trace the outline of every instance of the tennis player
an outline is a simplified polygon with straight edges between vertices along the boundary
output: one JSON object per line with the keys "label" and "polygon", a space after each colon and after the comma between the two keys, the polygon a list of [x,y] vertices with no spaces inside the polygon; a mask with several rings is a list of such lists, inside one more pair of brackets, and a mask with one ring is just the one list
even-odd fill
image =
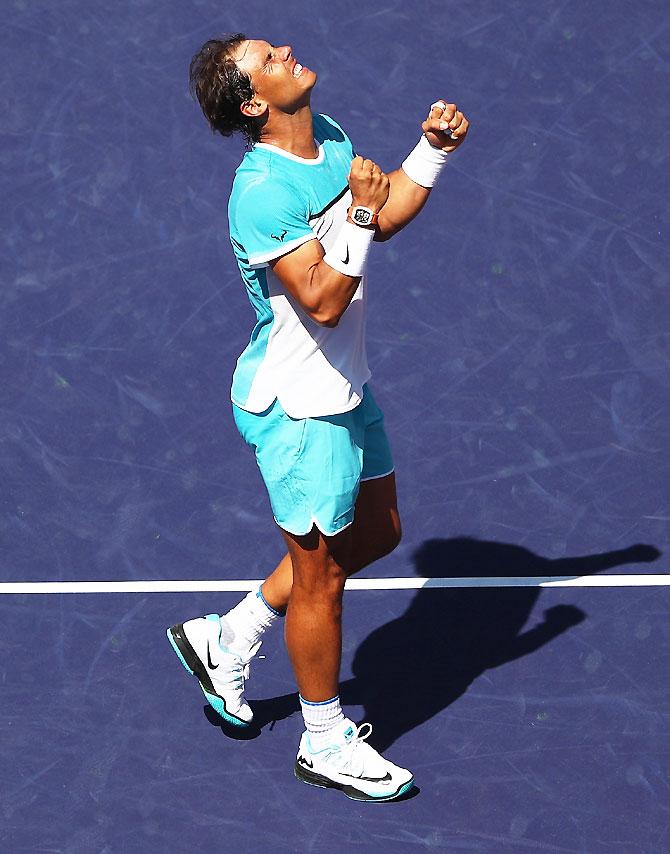
{"label": "tennis player", "polygon": [[467,137],[468,121],[454,103],[439,99],[430,108],[418,143],[398,169],[386,175],[376,163],[357,154],[345,132],[332,117],[312,113],[310,100],[318,75],[295,58],[291,48],[238,34],[206,43],[191,61],[190,85],[212,129],[226,137],[240,131],[250,144],[235,175],[229,203],[230,240],[256,320],[249,343],[239,358],[232,382],[233,413],[239,432],[254,451],[287,552],[272,574],[227,614],[195,618],[168,628],[168,637],[185,668],[196,676],[209,703],[229,724],[248,726],[253,714],[244,696],[245,677],[265,631],[285,614],[285,640],[297,682],[305,725],[295,764],[295,776],[308,784],[337,788],[356,800],[384,801],[399,798],[413,786],[413,773],[387,761],[366,742],[371,724],[358,726],[344,715],[338,695],[343,590],[346,578],[395,549],[401,536],[393,462],[382,415],[370,389],[365,340],[367,286],[364,273],[374,242],[389,240],[421,211],[448,157]]}

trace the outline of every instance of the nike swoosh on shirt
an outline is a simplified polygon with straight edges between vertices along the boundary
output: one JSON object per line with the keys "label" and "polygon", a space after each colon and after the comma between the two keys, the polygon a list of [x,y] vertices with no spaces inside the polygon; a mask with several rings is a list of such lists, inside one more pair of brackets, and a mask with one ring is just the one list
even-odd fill
{"label": "nike swoosh on shirt", "polygon": [[219,665],[220,664],[213,664],[211,660],[209,644],[208,642],[207,649],[207,662],[209,669],[217,669]]}
{"label": "nike swoosh on shirt", "polygon": [[342,262],[342,263],[347,264],[348,264],[349,260],[349,248],[347,243],[346,250],[346,255]]}

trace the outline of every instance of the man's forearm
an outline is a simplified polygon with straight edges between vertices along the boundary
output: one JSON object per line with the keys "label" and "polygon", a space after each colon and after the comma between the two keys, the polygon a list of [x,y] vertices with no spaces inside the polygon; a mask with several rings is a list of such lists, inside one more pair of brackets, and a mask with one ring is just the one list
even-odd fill
{"label": "man's forearm", "polygon": [[387,240],[407,225],[421,210],[425,204],[430,194],[430,189],[422,187],[410,179],[403,170],[400,168],[388,174],[390,185],[389,198],[379,214],[378,227],[375,237],[375,241],[383,241]]}
{"label": "man's forearm", "polygon": [[446,156],[461,145],[467,134],[469,122],[455,104],[451,104],[439,99],[431,105],[428,117],[421,125],[423,134],[415,148],[403,162],[402,167],[389,174],[390,190],[388,200],[379,213],[377,240],[382,241],[387,240],[403,228],[418,214],[425,204],[432,188],[445,164]]}

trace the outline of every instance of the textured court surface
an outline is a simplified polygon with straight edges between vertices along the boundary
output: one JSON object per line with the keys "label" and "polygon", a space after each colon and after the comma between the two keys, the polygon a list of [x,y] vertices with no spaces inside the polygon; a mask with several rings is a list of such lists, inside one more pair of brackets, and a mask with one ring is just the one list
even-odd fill
{"label": "textured court surface", "polygon": [[[312,105],[342,123],[360,152],[393,169],[414,144],[427,105],[438,96],[458,101],[472,120],[471,139],[452,160],[420,220],[372,255],[369,345],[376,397],[385,410],[396,459],[405,541],[394,555],[366,571],[365,576],[561,576],[668,573],[668,291],[670,26],[664,3],[494,2],[285,3],[131,2],[7,2],[2,24],[0,382],[1,581],[258,578],[282,556],[255,464],[235,431],[228,405],[229,376],[253,324],[228,243],[224,207],[242,143],[212,138],[185,88],[187,61],[206,37],[236,29],[293,46],[297,58],[320,74]],[[268,639],[249,687],[263,730],[238,741],[222,731],[164,640],[165,625],[234,604],[238,594],[0,595],[0,848],[3,852],[344,851],[666,852],[670,850],[668,586],[593,589],[483,589],[347,592],[343,696],[352,717],[373,721],[373,742],[416,773],[418,792],[396,805],[364,805],[295,782],[291,772],[301,726],[281,632]]]}

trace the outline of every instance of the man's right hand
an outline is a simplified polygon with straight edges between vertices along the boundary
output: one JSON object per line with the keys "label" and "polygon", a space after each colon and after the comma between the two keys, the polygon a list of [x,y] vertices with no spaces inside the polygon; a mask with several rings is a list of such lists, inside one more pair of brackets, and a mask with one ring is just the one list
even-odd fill
{"label": "man's right hand", "polygon": [[390,183],[388,176],[372,161],[357,155],[352,161],[348,181],[353,199],[353,205],[358,205],[370,208],[377,214],[387,201],[389,195]]}

